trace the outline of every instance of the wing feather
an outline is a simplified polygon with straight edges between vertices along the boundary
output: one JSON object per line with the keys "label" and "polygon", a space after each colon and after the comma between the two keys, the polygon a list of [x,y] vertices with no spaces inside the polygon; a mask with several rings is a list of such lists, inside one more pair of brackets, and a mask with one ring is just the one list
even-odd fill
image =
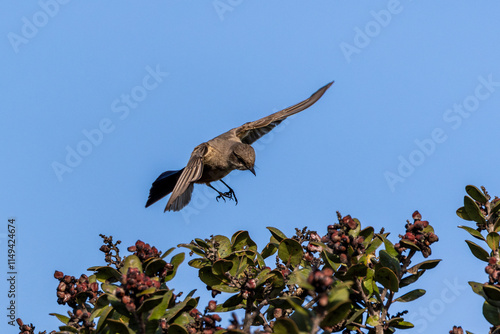
{"label": "wing feather", "polygon": [[243,143],[251,144],[266,134],[288,117],[304,110],[311,106],[321,98],[324,93],[334,82],[331,82],[322,87],[307,99],[290,107],[287,108],[255,121],[246,123],[236,129],[236,136],[238,136]]}
{"label": "wing feather", "polygon": [[165,211],[179,211],[188,204],[191,199],[191,194],[193,190],[193,183],[201,178],[203,171],[203,158],[208,150],[208,143],[204,143],[199,145],[194,149],[188,162],[177,182],[173,190],[165,209]]}

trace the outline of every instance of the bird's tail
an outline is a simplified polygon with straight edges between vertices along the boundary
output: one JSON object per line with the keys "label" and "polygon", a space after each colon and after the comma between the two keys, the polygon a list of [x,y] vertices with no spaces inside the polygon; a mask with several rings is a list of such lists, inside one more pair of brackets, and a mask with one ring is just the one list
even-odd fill
{"label": "bird's tail", "polygon": [[156,202],[172,192],[179,178],[183,171],[183,169],[176,171],[167,171],[161,174],[152,184],[147,202],[145,206],[146,208],[152,204]]}

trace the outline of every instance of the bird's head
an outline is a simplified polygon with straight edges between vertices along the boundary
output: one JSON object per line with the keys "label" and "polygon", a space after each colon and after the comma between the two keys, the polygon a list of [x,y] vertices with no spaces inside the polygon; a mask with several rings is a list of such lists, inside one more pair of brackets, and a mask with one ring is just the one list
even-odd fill
{"label": "bird's head", "polygon": [[254,165],[255,163],[255,152],[252,146],[242,143],[238,143],[233,146],[231,155],[229,159],[232,164],[236,169],[241,170],[249,170],[255,175]]}

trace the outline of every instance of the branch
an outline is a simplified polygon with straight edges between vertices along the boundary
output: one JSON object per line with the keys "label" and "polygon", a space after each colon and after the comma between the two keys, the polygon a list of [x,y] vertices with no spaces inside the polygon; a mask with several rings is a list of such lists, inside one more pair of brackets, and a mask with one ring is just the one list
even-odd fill
{"label": "branch", "polygon": [[371,316],[376,315],[376,313],[368,299],[368,298],[364,292],[363,288],[361,284],[361,281],[358,277],[356,280],[356,285],[358,288],[361,296]]}
{"label": "branch", "polygon": [[250,329],[256,318],[261,314],[261,310],[264,306],[268,305],[268,301],[265,299],[258,305],[257,306],[253,312],[252,309],[254,300],[247,300],[247,306],[245,310],[245,317],[243,327],[243,331],[246,333],[250,333]]}

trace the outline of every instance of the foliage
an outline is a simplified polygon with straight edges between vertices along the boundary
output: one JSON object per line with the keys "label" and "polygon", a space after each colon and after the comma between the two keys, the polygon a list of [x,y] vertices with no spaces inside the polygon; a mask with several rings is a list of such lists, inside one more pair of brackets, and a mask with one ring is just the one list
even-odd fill
{"label": "foliage", "polygon": [[[176,294],[167,284],[175,275],[184,258],[184,252],[172,256],[169,261],[165,260],[176,248],[172,248],[163,253],[139,240],[127,250],[132,253],[122,259],[118,245],[112,238],[101,235],[105,243],[100,250],[104,252],[107,265],[88,268],[94,273],[90,276],[82,275],[79,279],[56,271],[58,303],[69,306],[68,316],[53,313],[63,324],[57,333],[138,333],[151,334],[174,333],[316,333],[320,331],[350,333],[391,333],[399,329],[413,328],[412,324],[403,319],[407,311],[395,313],[390,311],[392,304],[410,302],[424,295],[424,289],[407,290],[407,286],[414,284],[426,271],[435,267],[441,260],[427,260],[411,266],[412,259],[420,252],[425,259],[431,255],[431,244],[439,240],[430,224],[416,211],[412,216],[412,222],[407,221],[405,235],[399,235],[399,243],[393,244],[383,229],[376,234],[373,227],[363,228],[358,220],[337,213],[338,222],[327,227],[326,234],[322,236],[305,228],[296,230],[295,235],[289,237],[276,228],[269,227],[270,241],[260,250],[247,231],[239,231],[230,237],[218,235],[179,245],[190,250],[191,259],[189,265],[198,269],[198,276],[214,297],[220,294],[221,304],[212,299],[201,313],[198,309],[199,299],[192,291],[182,298],[182,293]],[[34,325],[24,325],[19,318],[20,333],[34,333]],[[231,312],[231,319],[226,327],[219,325],[222,313]]]}
{"label": "foliage", "polygon": [[493,325],[490,330],[490,334],[496,334],[500,333],[500,268],[499,243],[500,237],[498,231],[500,231],[500,199],[496,196],[493,200],[484,187],[480,189],[469,184],[465,189],[468,195],[464,197],[464,206],[457,209],[457,215],[461,218],[475,223],[475,229],[468,226],[457,226],[467,231],[473,237],[480,240],[490,250],[488,251],[476,243],[466,239],[467,245],[474,256],[480,260],[487,263],[485,271],[488,275],[489,280],[485,284],[470,281],[469,284],[474,292],[485,299],[483,306],[483,315],[488,322]]}

